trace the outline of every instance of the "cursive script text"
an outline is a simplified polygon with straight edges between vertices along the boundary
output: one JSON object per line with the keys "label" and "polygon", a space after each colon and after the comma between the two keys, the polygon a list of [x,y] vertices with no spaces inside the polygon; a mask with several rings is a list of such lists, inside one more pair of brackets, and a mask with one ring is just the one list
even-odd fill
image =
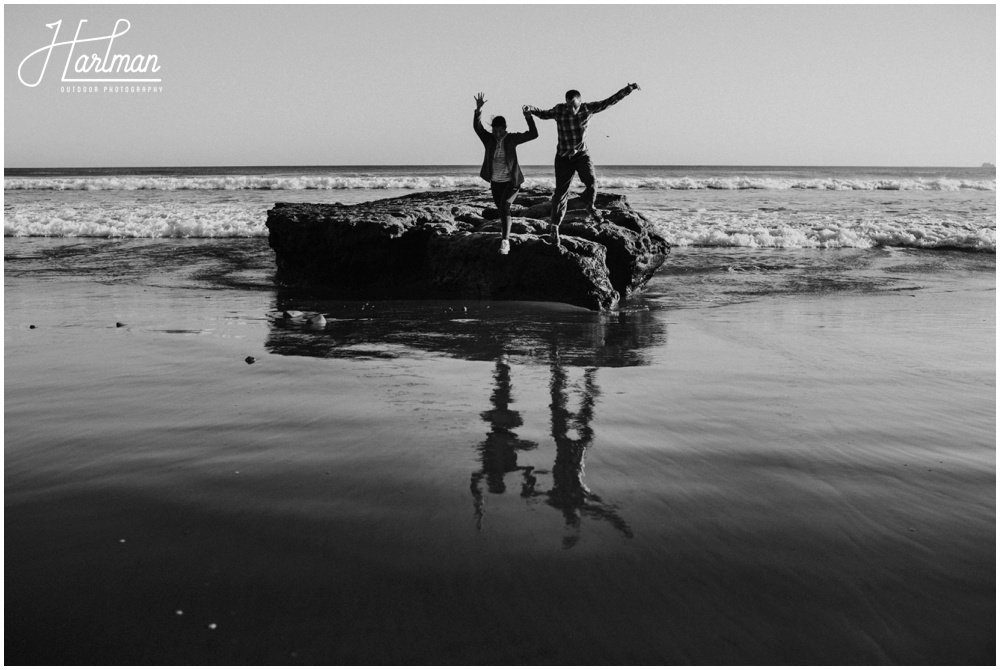
{"label": "cursive script text", "polygon": [[[142,82],[161,82],[161,78],[141,78],[137,77],[113,78],[98,78],[103,74],[136,74],[156,73],[161,69],[156,54],[134,56],[126,54],[112,53],[113,41],[129,31],[131,24],[127,19],[118,19],[110,35],[80,39],[80,33],[86,19],[80,21],[73,39],[57,42],[62,21],[60,20],[45,26],[54,30],[51,43],[34,51],[22,60],[18,69],[18,75],[22,84],[29,87],[37,87],[43,78],[53,51],[58,47],[69,46],[68,52],[61,82],[121,82],[125,83]],[[32,84],[25,81],[21,71],[28,62],[43,53],[45,59],[37,79]],[[106,50],[103,55],[96,52],[79,54],[74,61],[74,53],[78,45],[91,42],[99,42],[107,40]],[[67,77],[72,63],[74,74],[96,75],[89,78]]]}

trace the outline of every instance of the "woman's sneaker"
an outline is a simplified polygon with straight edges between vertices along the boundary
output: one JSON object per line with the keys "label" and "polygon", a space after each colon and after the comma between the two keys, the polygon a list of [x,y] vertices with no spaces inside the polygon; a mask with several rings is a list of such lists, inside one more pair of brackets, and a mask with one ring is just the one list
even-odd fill
{"label": "woman's sneaker", "polygon": [[509,253],[510,245],[509,240],[502,238],[499,251],[501,255],[506,255]]}

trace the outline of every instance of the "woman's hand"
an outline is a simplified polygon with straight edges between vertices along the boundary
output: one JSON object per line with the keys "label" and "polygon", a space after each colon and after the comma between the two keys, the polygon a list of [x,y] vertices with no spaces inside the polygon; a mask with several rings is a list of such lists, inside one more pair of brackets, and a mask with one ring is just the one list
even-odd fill
{"label": "woman's hand", "polygon": [[484,95],[481,91],[475,98],[476,102],[476,109],[478,110],[482,108],[486,102]]}

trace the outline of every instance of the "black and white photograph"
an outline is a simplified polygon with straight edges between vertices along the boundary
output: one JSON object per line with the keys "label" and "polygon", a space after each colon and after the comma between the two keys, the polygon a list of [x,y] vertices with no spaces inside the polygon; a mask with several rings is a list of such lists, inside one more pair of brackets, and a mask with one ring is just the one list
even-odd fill
{"label": "black and white photograph", "polygon": [[4,4],[4,664],[12,666],[575,666],[996,665],[996,4],[299,4]]}

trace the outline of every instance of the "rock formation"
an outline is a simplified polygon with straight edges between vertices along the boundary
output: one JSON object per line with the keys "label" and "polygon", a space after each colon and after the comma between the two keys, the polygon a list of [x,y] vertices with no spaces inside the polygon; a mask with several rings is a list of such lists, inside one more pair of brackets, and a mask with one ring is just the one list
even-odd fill
{"label": "rock formation", "polygon": [[455,298],[485,300],[525,300],[562,302],[597,310],[614,310],[620,301],[644,285],[665,260],[670,248],[645,217],[631,208],[622,194],[599,193],[596,205],[604,213],[600,222],[587,215],[579,198],[571,199],[561,231],[562,241],[558,247],[548,239],[549,191],[526,188],[516,199],[512,210],[511,253],[499,255],[499,216],[487,191],[470,189],[423,193],[353,205],[297,203],[277,203],[268,213],[269,244],[276,254],[276,281],[283,286],[326,289],[340,296],[358,298]]}

